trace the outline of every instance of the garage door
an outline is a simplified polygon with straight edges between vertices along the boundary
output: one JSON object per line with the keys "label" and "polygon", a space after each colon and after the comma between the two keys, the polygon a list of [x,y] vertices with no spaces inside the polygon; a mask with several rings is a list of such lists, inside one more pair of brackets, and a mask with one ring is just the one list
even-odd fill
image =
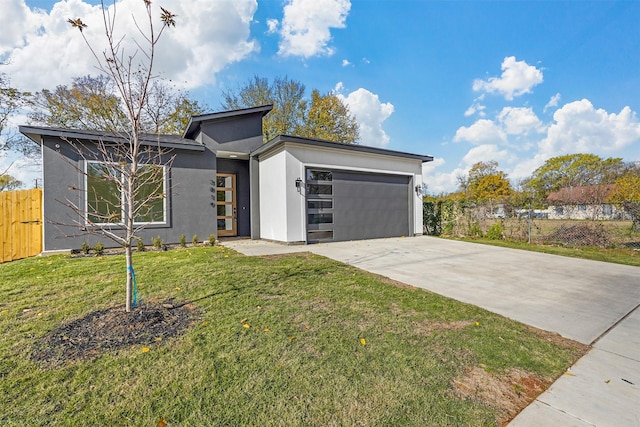
{"label": "garage door", "polygon": [[410,176],[375,174],[348,171],[308,169],[306,174],[307,190],[307,220],[308,242],[324,241],[328,240],[339,241],[401,236],[410,235],[411,197]]}

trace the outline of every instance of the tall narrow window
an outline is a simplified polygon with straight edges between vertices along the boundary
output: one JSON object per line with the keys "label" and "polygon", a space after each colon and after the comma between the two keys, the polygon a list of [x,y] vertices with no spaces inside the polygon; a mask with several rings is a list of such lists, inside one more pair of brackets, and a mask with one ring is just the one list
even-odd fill
{"label": "tall narrow window", "polygon": [[88,221],[99,224],[104,223],[120,223],[122,219],[122,204],[119,185],[120,175],[114,167],[104,163],[99,163],[91,162],[87,164],[86,187],[86,196]]}

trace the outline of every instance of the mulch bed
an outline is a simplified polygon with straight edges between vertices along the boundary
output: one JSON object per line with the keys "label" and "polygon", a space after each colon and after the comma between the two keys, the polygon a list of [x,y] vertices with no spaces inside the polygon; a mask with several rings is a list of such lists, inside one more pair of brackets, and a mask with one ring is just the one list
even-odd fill
{"label": "mulch bed", "polygon": [[187,327],[194,323],[196,314],[192,304],[177,304],[171,301],[160,303],[149,302],[126,312],[123,305],[91,312],[83,317],[61,325],[47,334],[36,342],[31,358],[35,361],[58,364],[70,361],[91,359],[105,353],[137,345],[147,345],[163,343],[166,339],[182,334]]}

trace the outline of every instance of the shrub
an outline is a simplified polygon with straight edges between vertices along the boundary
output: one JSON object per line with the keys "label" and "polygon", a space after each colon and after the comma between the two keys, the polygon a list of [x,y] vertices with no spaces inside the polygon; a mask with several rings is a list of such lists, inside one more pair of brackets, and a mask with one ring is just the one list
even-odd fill
{"label": "shrub", "polygon": [[93,248],[95,254],[99,256],[104,254],[104,246],[102,242],[98,241]]}
{"label": "shrub", "polygon": [[145,251],[145,247],[142,239],[140,238],[138,238],[137,241],[137,249],[139,252],[143,252]]}
{"label": "shrub", "polygon": [[88,254],[91,248],[90,247],[87,243],[85,240],[81,246],[81,252],[86,255],[87,254]]}
{"label": "shrub", "polygon": [[501,222],[496,222],[489,228],[485,237],[491,240],[502,240],[504,237],[504,228]]}
{"label": "shrub", "polygon": [[186,237],[183,233],[182,235],[181,233],[179,242],[181,247],[186,247]]}
{"label": "shrub", "polygon": [[215,234],[210,234],[208,238],[209,243],[211,246],[215,246],[216,238]]}
{"label": "shrub", "polygon": [[157,249],[161,249],[163,244],[163,242],[160,236],[158,236],[154,238],[153,237],[152,242],[153,246]]}
{"label": "shrub", "polygon": [[481,228],[478,222],[474,222],[469,224],[469,236],[472,237],[482,237],[483,233]]}
{"label": "shrub", "polygon": [[197,245],[198,243],[198,238],[197,234],[194,234],[193,238],[192,236],[192,241],[193,245]]}

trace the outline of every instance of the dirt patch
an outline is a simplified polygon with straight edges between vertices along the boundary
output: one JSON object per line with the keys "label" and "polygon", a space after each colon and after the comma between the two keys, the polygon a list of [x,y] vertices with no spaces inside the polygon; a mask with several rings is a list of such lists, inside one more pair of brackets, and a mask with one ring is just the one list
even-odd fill
{"label": "dirt patch", "polygon": [[171,301],[162,302],[150,302],[126,312],[123,305],[91,312],[83,317],[61,325],[47,334],[36,342],[31,358],[35,361],[58,364],[70,361],[90,359],[104,353],[136,345],[145,345],[158,344],[169,338],[179,335],[194,322],[196,312],[191,304],[177,304]]}
{"label": "dirt patch", "polygon": [[571,351],[576,357],[576,359],[583,356],[591,347],[588,345],[563,337],[557,333],[536,328],[532,326],[526,325],[527,329],[538,337],[546,340],[557,346]]}
{"label": "dirt patch", "polygon": [[374,275],[377,279],[386,284],[389,284],[396,287],[403,289],[410,289],[415,290],[420,289],[420,288],[401,282],[384,276],[378,275]]}
{"label": "dirt patch", "polygon": [[480,365],[467,370],[465,375],[454,380],[453,385],[458,395],[463,398],[477,399],[495,408],[498,413],[498,425],[504,426],[541,393],[549,387],[551,382],[526,371],[515,369],[510,370],[500,375],[488,372]]}
{"label": "dirt patch", "polygon": [[474,323],[470,321],[438,322],[431,322],[427,321],[421,322],[414,321],[412,324],[416,333],[422,335],[428,335],[436,331],[443,330],[460,330],[472,325]]}

